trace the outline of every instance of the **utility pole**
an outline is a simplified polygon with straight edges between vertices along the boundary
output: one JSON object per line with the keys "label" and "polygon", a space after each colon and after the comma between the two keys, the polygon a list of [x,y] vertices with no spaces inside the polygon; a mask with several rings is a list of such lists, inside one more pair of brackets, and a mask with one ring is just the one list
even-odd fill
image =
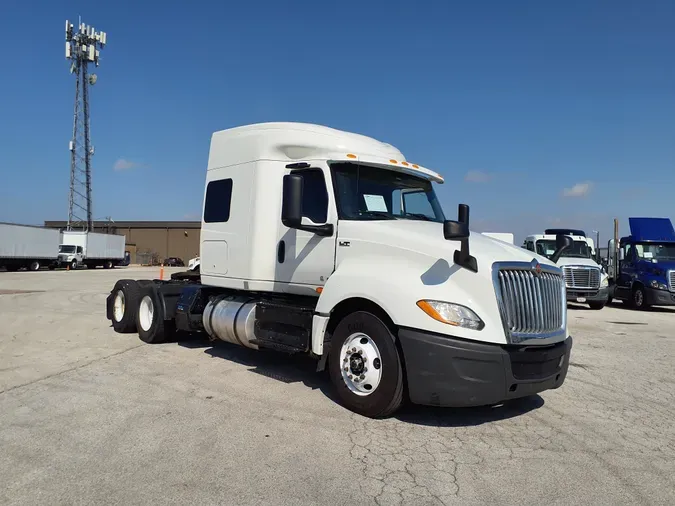
{"label": "utility pole", "polygon": [[70,72],[75,75],[75,82],[76,86],[73,121],[73,132],[72,139],[69,144],[71,155],[69,205],[67,229],[82,228],[86,230],[93,230],[92,207],[91,159],[95,151],[91,143],[90,132],[89,87],[94,85],[97,80],[96,74],[88,74],[88,64],[93,63],[98,67],[100,51],[97,47],[104,48],[108,35],[104,32],[96,32],[94,28],[79,21],[77,32],[73,31],[75,26],[66,20],[65,30],[66,44],[66,59],[71,60]]}

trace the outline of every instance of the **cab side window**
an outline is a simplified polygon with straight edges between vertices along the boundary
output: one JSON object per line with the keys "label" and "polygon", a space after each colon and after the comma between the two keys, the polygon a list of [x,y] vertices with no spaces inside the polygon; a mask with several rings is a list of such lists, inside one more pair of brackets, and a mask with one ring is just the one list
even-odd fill
{"label": "cab side window", "polygon": [[534,242],[532,241],[527,241],[526,244],[526,249],[530,251],[535,251]]}
{"label": "cab side window", "polygon": [[305,169],[292,172],[303,177],[303,202],[302,204],[303,216],[308,218],[316,224],[324,224],[327,220],[329,202],[327,188],[324,176],[323,171],[319,169]]}

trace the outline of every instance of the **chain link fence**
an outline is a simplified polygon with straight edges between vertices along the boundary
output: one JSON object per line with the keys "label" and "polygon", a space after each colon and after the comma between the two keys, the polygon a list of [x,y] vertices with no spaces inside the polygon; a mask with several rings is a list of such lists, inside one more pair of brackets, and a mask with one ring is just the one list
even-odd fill
{"label": "chain link fence", "polygon": [[136,260],[137,264],[144,266],[158,266],[161,264],[160,260],[160,256],[157,252],[149,250],[144,250],[136,252]]}

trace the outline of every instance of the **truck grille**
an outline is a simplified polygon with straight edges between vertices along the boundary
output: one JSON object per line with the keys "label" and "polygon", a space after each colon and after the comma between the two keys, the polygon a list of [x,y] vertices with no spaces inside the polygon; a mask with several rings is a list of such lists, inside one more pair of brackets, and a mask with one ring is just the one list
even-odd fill
{"label": "truck grille", "polygon": [[670,292],[675,292],[675,270],[671,270],[668,272],[669,288]]}
{"label": "truck grille", "polygon": [[600,269],[595,267],[575,266],[564,266],[563,270],[565,281],[567,288],[590,290],[597,290],[600,286]]}
{"label": "truck grille", "polygon": [[[532,339],[544,339],[565,334],[567,309],[565,285],[561,270],[557,267],[541,265],[535,260],[530,263],[519,262],[497,263],[493,265],[493,279],[502,321],[507,337],[512,344]],[[539,273],[537,267],[541,267]]]}

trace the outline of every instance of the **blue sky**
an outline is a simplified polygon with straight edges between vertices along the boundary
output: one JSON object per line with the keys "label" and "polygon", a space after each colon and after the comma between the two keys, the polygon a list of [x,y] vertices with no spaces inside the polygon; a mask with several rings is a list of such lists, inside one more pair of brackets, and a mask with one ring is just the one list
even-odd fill
{"label": "blue sky", "polygon": [[513,232],[520,238],[552,225],[598,229],[606,239],[617,216],[625,232],[629,215],[675,216],[675,1],[578,1],[339,1],[161,2],[5,1],[0,5],[0,45],[6,52],[0,87],[0,221],[31,223],[66,218],[74,83],[64,58],[64,19],[78,19],[109,33],[91,100],[92,119],[94,216],[118,219],[198,219],[211,132],[260,121],[306,121],[358,132],[395,144],[408,158],[443,173],[447,184],[436,187],[447,214],[454,217],[459,201],[470,204],[474,230]]}

